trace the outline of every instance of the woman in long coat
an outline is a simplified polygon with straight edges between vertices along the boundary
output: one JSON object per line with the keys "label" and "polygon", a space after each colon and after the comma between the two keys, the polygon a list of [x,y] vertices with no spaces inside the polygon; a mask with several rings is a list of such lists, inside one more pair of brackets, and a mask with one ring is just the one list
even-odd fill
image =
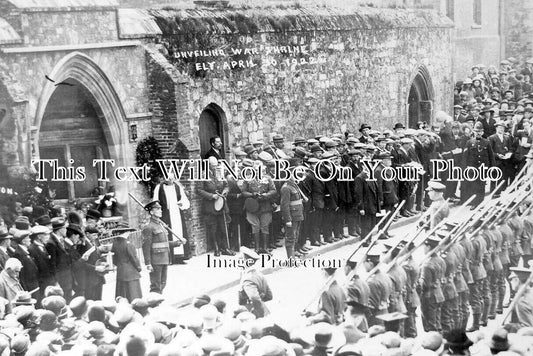
{"label": "woman in long coat", "polygon": [[116,297],[121,296],[127,298],[129,302],[136,298],[142,298],[142,293],[140,283],[140,276],[141,266],[134,246],[128,241],[128,237],[131,231],[136,231],[133,229],[126,229],[123,233],[117,236],[112,246],[111,252],[113,252],[113,264],[117,267],[116,288]]}

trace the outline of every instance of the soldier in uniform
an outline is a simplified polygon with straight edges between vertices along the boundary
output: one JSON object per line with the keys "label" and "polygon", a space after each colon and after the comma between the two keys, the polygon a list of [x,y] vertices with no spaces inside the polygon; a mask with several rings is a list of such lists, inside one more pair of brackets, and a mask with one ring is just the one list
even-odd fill
{"label": "soldier in uniform", "polygon": [[270,226],[272,219],[272,201],[275,197],[277,193],[274,183],[271,177],[263,169],[263,175],[261,179],[248,180],[244,182],[242,189],[242,196],[249,201],[250,198],[255,200],[255,208],[251,209],[245,200],[246,214],[246,218],[252,228],[252,234],[254,241],[255,247],[258,253],[268,253]]}
{"label": "soldier in uniform", "polygon": [[468,285],[464,277],[464,271],[466,267],[466,261],[467,257],[463,245],[459,243],[456,243],[450,246],[450,251],[455,255],[457,264],[455,273],[453,280],[457,294],[456,305],[456,313],[457,317],[452,317],[455,321],[454,328],[463,328],[463,315],[467,315],[468,305]]}
{"label": "soldier in uniform", "polygon": [[[420,267],[416,261],[410,256],[409,258],[402,266],[406,273],[407,278],[406,285],[405,303],[407,311],[406,313],[407,317],[404,322],[404,337],[409,338],[414,338],[417,336],[416,317],[416,311],[420,304],[420,298],[417,290],[417,286],[420,276]],[[407,248],[412,248],[412,245]]]}
{"label": "soldier in uniform", "polygon": [[[366,333],[369,327],[367,319],[369,299],[370,290],[367,282],[361,278],[358,273],[354,273],[353,277],[348,282],[346,286],[346,304],[352,320],[355,327],[359,329],[361,332]],[[345,274],[348,275],[358,267],[357,264],[363,257],[358,254],[354,254],[347,261],[345,267]]]}
{"label": "soldier in uniform", "polygon": [[488,319],[495,319],[497,310],[496,307],[502,305],[505,292],[505,281],[503,273],[503,265],[500,257],[502,249],[502,236],[498,229],[492,229],[486,232],[486,236],[491,238],[492,252],[491,256],[493,269],[491,275],[489,283],[492,297],[489,312]]}
{"label": "soldier in uniform", "polygon": [[[457,271],[459,261],[455,251],[451,248],[442,256],[445,262],[444,281],[442,285],[442,288],[444,299],[441,309],[441,322],[442,332],[445,334],[456,327],[455,323],[458,315],[458,295],[454,278]],[[441,230],[436,233],[441,235],[441,237],[446,237],[450,232],[446,230]]]}
{"label": "soldier in uniform", "polygon": [[[445,299],[442,291],[441,282],[444,276],[443,263],[442,259],[434,252],[421,268],[421,277],[419,281],[419,287],[421,291],[421,306],[423,326],[425,331],[441,331],[441,326],[440,320],[441,316],[441,306]],[[430,235],[425,242],[425,253],[427,254],[439,244],[440,239]]]}
{"label": "soldier in uniform", "polygon": [[[479,330],[481,315],[483,311],[483,286],[484,280],[487,276],[483,263],[486,252],[486,242],[482,235],[478,233],[472,238],[472,244],[471,265],[470,265],[473,281],[470,290],[470,301],[473,317],[473,325],[467,330],[470,332]],[[482,220],[479,224],[483,224]],[[480,226],[479,225],[475,227],[475,229]]]}
{"label": "soldier in uniform", "polygon": [[181,243],[181,241],[169,241],[168,231],[163,226],[160,221],[162,214],[162,208],[158,200],[154,200],[145,205],[144,208],[150,215],[150,220],[148,224],[142,231],[142,247],[145,264],[150,274],[150,292],[162,293],[166,285],[168,266],[171,262],[171,249]]}
{"label": "soldier in uniform", "polygon": [[[340,324],[343,320],[343,313],[345,309],[345,303],[346,297],[344,292],[335,279],[329,286],[328,290],[323,291],[318,303],[318,312],[314,314],[310,312],[306,313],[308,323],[314,323],[325,322],[334,325]],[[325,281],[331,278],[333,278],[337,268],[325,268],[323,269]]]}
{"label": "soldier in uniform", "polygon": [[[404,300],[404,296],[406,292],[407,281],[408,279],[406,271],[396,263],[394,264],[387,274],[391,281],[391,285],[392,287],[389,302],[388,312],[396,312],[404,314],[408,312]],[[386,322],[386,326],[387,330],[398,332],[403,338],[404,332],[404,319]],[[395,247],[390,256],[391,260],[393,260],[403,248],[405,244],[403,240],[399,245]]]}
{"label": "soldier in uniform", "polygon": [[[475,137],[470,139],[467,141],[463,156],[463,168],[470,167],[478,168],[483,164],[488,168],[494,166],[494,157],[493,152],[488,140],[482,137],[483,133],[483,125],[479,122],[474,125],[474,130]],[[473,194],[477,195],[472,204],[476,206],[483,201],[485,194],[485,182],[480,178],[474,181],[470,181],[466,180],[461,183],[461,199],[463,202],[469,199]]]}
{"label": "soldier in uniform", "polygon": [[426,190],[431,201],[431,205],[428,209],[427,215],[428,219],[427,224],[430,229],[434,228],[438,224],[443,220],[448,217],[450,212],[449,207],[447,201],[442,197],[447,187],[443,184],[435,181],[429,181]]}
{"label": "soldier in uniform", "polygon": [[483,308],[480,323],[481,326],[487,326],[490,308],[492,301],[495,297],[492,293],[491,285],[490,284],[493,279],[494,269],[492,256],[493,250],[493,242],[491,234],[490,235],[489,231],[487,223],[483,228],[481,232],[482,237],[485,239],[486,246],[486,250],[483,259],[483,265],[487,275],[483,282],[482,288],[483,302]]}
{"label": "soldier in uniform", "polygon": [[470,239],[464,238],[459,241],[464,250],[466,258],[463,262],[463,267],[462,271],[463,277],[468,286],[461,299],[459,307],[461,316],[461,323],[460,327],[465,330],[466,328],[470,314],[469,301],[470,303],[470,290],[471,286],[474,282],[471,271],[471,258],[473,251],[473,247]]}
{"label": "soldier in uniform", "polygon": [[[367,282],[370,289],[367,319],[370,326],[377,325],[384,325],[384,322],[380,319],[376,317],[388,313],[388,306],[393,286],[389,277],[382,271],[378,268],[376,272],[368,278]],[[365,264],[367,271],[374,269],[380,262],[383,246],[376,245],[368,251]]]}
{"label": "soldier in uniform", "polygon": [[294,258],[294,252],[295,242],[299,239],[300,229],[300,225],[304,218],[303,211],[303,198],[293,176],[291,174],[291,178],[282,185],[280,192],[281,197],[280,202],[280,206],[282,218],[285,225],[285,247],[287,255],[287,258]]}
{"label": "soldier in uniform", "polygon": [[[259,319],[269,314],[268,308],[266,307],[265,302],[272,300],[273,297],[272,292],[265,277],[259,272],[254,264],[253,264],[244,271],[241,277],[241,287],[239,291],[239,304],[244,306]],[[252,250],[243,246],[241,248],[241,252],[245,259],[252,260],[255,262],[259,260],[260,256]]]}

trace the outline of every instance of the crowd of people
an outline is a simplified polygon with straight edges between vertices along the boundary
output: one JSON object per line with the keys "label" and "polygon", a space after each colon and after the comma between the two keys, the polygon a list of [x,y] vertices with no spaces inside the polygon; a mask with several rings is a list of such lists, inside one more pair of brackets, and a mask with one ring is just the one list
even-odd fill
{"label": "crowd of people", "polygon": [[[27,355],[299,355],[303,354],[322,355],[530,355],[533,351],[533,289],[529,288],[533,229],[533,202],[510,193],[521,190],[523,197],[532,194],[526,184],[512,186],[515,177],[531,179],[533,100],[531,81],[532,60],[521,69],[512,57],[497,68],[475,65],[469,78],[456,84],[454,115],[440,117],[431,125],[420,121],[417,128],[407,128],[399,122],[390,130],[377,131],[362,123],[359,135],[348,133],[309,138],[295,137],[289,150],[282,135],[273,135],[271,145],[258,140],[232,151],[241,168],[260,168],[262,177],[238,180],[230,174],[222,177],[220,159],[225,159],[221,139],[213,136],[210,149],[203,157],[209,160],[210,179],[197,184],[207,235],[215,255],[225,254],[258,262],[259,256],[283,245],[288,258],[304,258],[311,248],[349,238],[365,239],[358,253],[348,260],[343,272],[349,277],[346,286],[335,280],[340,270],[324,269],[324,288],[316,310],[306,312],[302,326],[291,330],[268,315],[267,303],[276,295],[253,263],[244,271],[239,294],[239,308],[230,312],[223,301],[199,295],[190,306],[177,312],[162,296],[170,263],[184,261],[190,254],[182,211],[190,207],[187,190],[171,176],[156,187],[153,199],[143,207],[151,220],[142,229],[142,259],[128,237],[134,230],[123,224],[116,226],[112,237],[102,226],[100,211],[88,207],[67,213],[57,209],[55,213],[38,206],[8,216],[13,225],[0,224],[0,354]],[[380,241],[367,239],[381,216],[388,216],[401,204],[400,217],[411,217],[425,211],[419,229],[430,232],[419,245],[393,239],[383,230]],[[459,167],[498,167],[502,173],[500,181],[492,183],[491,203],[484,202],[487,184],[480,179],[468,181],[432,180],[432,159],[449,160]],[[450,220],[448,202],[462,203],[469,200],[474,212],[479,213],[459,239],[452,237],[461,223]],[[378,172],[388,167],[415,167],[420,174],[420,180],[383,179]],[[273,174],[280,160],[305,173],[300,179],[273,180]],[[486,336],[481,329],[511,305],[514,309],[509,323]],[[116,269],[116,300],[102,300],[102,289],[107,272]],[[139,276],[144,264],[150,273],[150,293],[142,295]],[[378,160],[376,181],[368,179],[371,173],[362,160]],[[409,254],[423,245],[426,256],[422,263]],[[349,170],[351,179],[323,179],[343,170]],[[422,316],[423,330],[417,329],[417,315]],[[479,210],[492,204],[499,208]]]}

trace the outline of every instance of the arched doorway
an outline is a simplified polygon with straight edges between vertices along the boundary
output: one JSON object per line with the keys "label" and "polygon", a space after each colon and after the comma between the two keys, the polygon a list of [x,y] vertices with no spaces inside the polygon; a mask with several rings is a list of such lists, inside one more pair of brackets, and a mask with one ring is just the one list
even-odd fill
{"label": "arched doorway", "polygon": [[[115,166],[126,166],[127,133],[126,116],[119,98],[108,77],[93,59],[81,52],[72,52],[59,61],[47,76],[55,81],[44,80],[44,85],[40,95],[34,120],[34,125],[37,131],[32,139],[37,158],[47,158],[58,159],[58,164],[66,163],[72,166],[78,165],[86,167],[87,176],[83,183],[69,183],[63,185],[56,195],[57,199],[71,199],[90,196],[91,190],[106,183],[96,181],[94,173],[96,169],[92,164],[93,158],[110,158],[115,160]],[[123,182],[120,187],[114,188],[126,191],[127,186]],[[127,204],[127,194],[120,194],[126,196],[118,204]],[[73,159],[72,164],[67,160]]]}
{"label": "arched doorway", "polygon": [[[101,121],[104,120],[102,110],[92,95],[78,80],[68,79],[53,92],[46,106],[41,123],[39,134],[39,158],[44,159],[57,159],[58,165],[64,167],[68,166],[85,168],[86,178],[80,181],[50,181],[49,185],[51,189],[55,189],[57,199],[66,199],[71,200],[90,197],[98,186],[103,186],[105,182],[98,182],[97,171],[93,166],[93,159],[109,158],[108,147]],[[46,165],[46,177],[52,177],[52,168]]]}
{"label": "arched doorway", "polygon": [[[200,149],[201,157],[203,157],[210,148],[210,138],[214,136],[218,136],[221,138],[223,145],[223,151],[226,149],[226,142],[223,121],[224,123],[224,112],[218,105],[211,103],[201,113],[199,120],[199,127]],[[221,153],[224,158],[224,152]]]}
{"label": "arched doorway", "polygon": [[432,119],[433,101],[433,88],[431,83],[431,79],[427,70],[425,67],[420,67],[417,72],[409,90],[408,103],[408,126],[411,128],[416,128],[419,121],[424,121],[430,124]]}

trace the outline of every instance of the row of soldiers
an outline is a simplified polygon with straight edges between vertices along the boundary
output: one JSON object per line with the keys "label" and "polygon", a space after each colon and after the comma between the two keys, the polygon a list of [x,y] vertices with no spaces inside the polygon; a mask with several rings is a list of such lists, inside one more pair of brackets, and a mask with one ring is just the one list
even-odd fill
{"label": "row of soldiers", "polygon": [[[311,139],[297,137],[294,141],[292,150],[286,149],[283,135],[274,135],[272,145],[266,145],[261,141],[253,142],[233,151],[236,159],[240,160],[240,168],[264,166],[265,174],[262,182],[236,181],[230,177],[216,187],[209,182],[198,192],[204,199],[207,226],[215,226],[213,215],[220,214],[218,235],[222,236],[221,241],[215,241],[217,246],[223,246],[222,252],[227,249],[237,250],[243,244],[248,246],[255,245],[260,253],[279,246],[283,227],[295,241],[295,256],[302,256],[308,251],[307,240],[314,246],[339,240],[348,236],[364,236],[374,225],[382,210],[389,211],[401,200],[407,201],[400,213],[403,217],[412,216],[426,209],[430,201],[425,191],[428,182],[433,175],[432,159],[450,160],[456,167],[496,167],[502,170],[503,189],[525,163],[533,138],[513,137],[502,121],[495,124],[496,133],[488,135],[481,118],[476,122],[468,120],[462,125],[450,118],[431,126],[419,129],[406,129],[403,124],[397,123],[393,130],[373,131],[369,125],[363,124],[360,129],[361,136],[357,138],[353,134],[337,135],[330,137],[319,136]],[[466,201],[470,196],[477,195],[472,205],[476,205],[483,200],[486,182],[481,180],[481,176],[472,181],[464,180],[459,184],[457,180],[446,180],[450,169],[440,176],[446,187],[444,198]],[[285,159],[294,167],[306,167],[305,177],[296,182],[272,181],[272,172],[275,168],[274,159]],[[418,182],[402,179],[386,180],[380,179],[382,170],[388,167],[399,167],[414,166],[422,172]],[[212,203],[216,198],[215,191],[228,198],[226,215],[211,209]],[[373,159],[381,160],[375,172],[378,179],[375,183],[368,180],[369,173],[362,161]],[[341,181],[336,177],[326,182],[321,179],[339,171],[341,167],[351,170],[351,181]],[[531,125],[527,117],[519,121],[528,130]],[[318,163],[322,172],[318,178],[314,170]],[[286,225],[289,221],[298,225],[297,229]],[[208,229],[212,237],[218,232]],[[348,234],[344,234],[344,226],[348,226]],[[224,226],[228,227],[226,240]],[[252,239],[248,239],[250,227]]]}
{"label": "row of soldiers", "polygon": [[[86,297],[93,300],[99,300],[102,296],[102,287],[105,282],[104,276],[111,266],[107,263],[106,256],[110,249],[110,245],[101,244],[98,236],[102,234],[102,229],[99,224],[101,215],[98,211],[91,209],[87,212],[85,226],[78,213],[72,213],[68,216],[50,218],[48,214],[44,214],[36,218],[32,227],[29,217],[24,215],[17,217],[13,226],[9,228],[5,225],[0,225],[0,268],[2,269],[0,281],[0,296],[9,302],[17,299],[17,293],[23,290],[31,293],[39,306],[47,287],[56,285],[62,288],[65,299],[69,302],[74,295]],[[20,262],[5,269],[7,261],[11,259]]]}
{"label": "row of soldiers", "polygon": [[[363,331],[374,325],[382,325],[407,337],[416,337],[416,311],[420,307],[424,330],[446,333],[458,328],[471,332],[488,325],[488,320],[495,319],[513,300],[518,286],[510,282],[525,272],[532,273],[527,264],[533,257],[531,248],[533,233],[533,201],[529,198],[523,199],[532,192],[527,186],[531,177],[531,172],[524,175],[522,187],[514,186],[514,193],[509,189],[501,194],[507,198],[489,198],[469,215],[468,219],[457,222],[448,217],[447,201],[435,199],[433,204],[437,209],[432,212],[424,227],[430,228],[428,235],[421,239],[412,231],[403,238],[395,238],[374,242],[368,249],[360,248],[349,258],[345,271],[349,278],[349,282],[344,292],[334,283],[323,293],[319,305],[323,314],[329,317],[324,320],[335,324],[341,321],[342,303],[347,302],[349,313]],[[528,308],[529,299],[518,304],[511,321],[524,326],[531,326],[532,316]],[[437,182],[429,182],[435,195],[443,194],[445,186]],[[425,249],[422,259],[416,257],[414,250],[423,245]],[[506,288],[508,283],[510,294],[509,300],[505,304]],[[466,329],[471,315],[472,325]],[[443,210],[445,214],[434,214]]]}

